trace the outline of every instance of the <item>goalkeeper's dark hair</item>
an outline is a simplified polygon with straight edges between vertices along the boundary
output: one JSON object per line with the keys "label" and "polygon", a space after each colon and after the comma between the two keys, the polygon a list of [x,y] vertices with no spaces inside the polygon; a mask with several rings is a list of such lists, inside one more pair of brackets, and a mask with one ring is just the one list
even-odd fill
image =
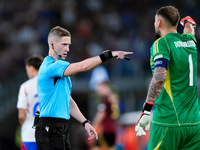
{"label": "goalkeeper's dark hair", "polygon": [[43,57],[41,56],[31,56],[33,57],[28,57],[25,61],[25,65],[29,66],[33,66],[36,70],[39,70],[39,68],[43,61]]}
{"label": "goalkeeper's dark hair", "polygon": [[171,26],[177,26],[180,19],[180,15],[177,8],[176,8],[172,6],[164,6],[157,10],[156,14],[159,15],[160,15],[166,19],[169,23]]}

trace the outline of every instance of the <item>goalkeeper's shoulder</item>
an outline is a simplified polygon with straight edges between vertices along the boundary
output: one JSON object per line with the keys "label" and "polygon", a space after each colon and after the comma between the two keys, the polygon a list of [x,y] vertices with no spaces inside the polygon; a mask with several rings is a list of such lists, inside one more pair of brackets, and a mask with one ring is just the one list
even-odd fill
{"label": "goalkeeper's shoulder", "polygon": [[152,46],[155,44],[157,44],[155,45],[162,43],[160,44],[165,43],[165,40],[166,36],[163,37],[161,37],[155,40]]}

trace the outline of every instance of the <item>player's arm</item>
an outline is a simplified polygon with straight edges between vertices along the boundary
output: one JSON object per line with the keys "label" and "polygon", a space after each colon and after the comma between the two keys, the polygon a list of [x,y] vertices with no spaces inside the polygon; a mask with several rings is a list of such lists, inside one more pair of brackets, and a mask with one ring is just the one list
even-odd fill
{"label": "player's arm", "polygon": [[70,99],[70,115],[78,121],[83,124],[83,125],[88,133],[89,137],[89,139],[93,139],[94,138],[98,139],[98,136],[95,130],[91,125],[90,123],[83,115],[80,111],[77,105],[73,99],[72,98],[71,96]]}
{"label": "player's arm", "polygon": [[152,79],[151,80],[149,88],[147,95],[146,102],[148,102],[154,104],[154,103],[160,94],[161,91],[164,85],[164,82],[166,77],[167,71],[165,67],[156,67],[154,70],[154,74]]}
{"label": "player's arm", "polygon": [[194,35],[195,37],[195,30],[192,24],[188,23],[186,23],[184,27],[183,33],[190,33]]}
{"label": "player's arm", "polygon": [[135,131],[138,133],[135,135],[139,136],[146,135],[145,131],[143,129],[144,127],[146,131],[148,131],[150,127],[150,113],[152,108],[154,104],[161,92],[164,85],[165,79],[166,79],[168,64],[168,60],[162,58],[160,59],[155,60],[154,73],[154,74],[151,80],[148,91],[146,100],[144,103],[142,111],[142,114],[136,124],[135,129]]}
{"label": "player's arm", "polygon": [[112,58],[120,59],[124,59],[125,57],[125,55],[133,54],[133,52],[117,51],[110,51],[106,50],[108,51],[103,52],[101,55],[89,58],[82,61],[76,63],[72,63],[66,68],[64,72],[64,76],[69,76],[82,72],[89,71],[101,64],[101,63],[106,61]]}
{"label": "player's arm", "polygon": [[18,117],[20,125],[22,126],[23,122],[24,123],[26,116],[26,110],[24,109],[18,109]]}
{"label": "player's arm", "polygon": [[184,33],[190,33],[194,35],[195,37],[195,29],[197,24],[196,23],[190,16],[188,16],[184,17],[183,19],[181,19],[180,23],[183,27],[184,26],[183,34]]}
{"label": "player's arm", "polygon": [[[99,110],[96,115],[92,123],[93,126],[95,127],[100,125],[106,116],[106,114],[105,110],[99,111],[101,110]],[[101,104],[100,103],[100,105],[101,105]]]}
{"label": "player's arm", "polygon": [[18,119],[21,126],[24,122],[26,118],[26,114],[27,102],[26,91],[25,84],[22,84],[20,87],[19,91],[17,104],[18,112]]}

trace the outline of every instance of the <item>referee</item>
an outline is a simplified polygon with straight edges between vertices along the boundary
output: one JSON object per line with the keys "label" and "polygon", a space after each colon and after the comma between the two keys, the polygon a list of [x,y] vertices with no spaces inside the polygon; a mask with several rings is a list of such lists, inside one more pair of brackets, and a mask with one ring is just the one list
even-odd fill
{"label": "referee", "polygon": [[71,96],[71,90],[72,84],[70,78],[70,76],[81,72],[88,71],[96,67],[102,63],[112,58],[122,59],[127,58],[124,56],[133,52],[113,51],[108,50],[102,53],[101,55],[86,59],[82,61],[75,63],[71,63],[65,61],[71,44],[71,37],[70,33],[66,29],[56,26],[49,32],[48,38],[49,54],[45,58],[39,70],[37,86],[39,100],[40,106],[40,118],[36,128],[35,137],[36,135],[36,142],[39,150],[53,150],[57,149],[64,150],[70,150],[69,133],[69,122],[70,116],[74,117],[78,121],[83,124],[86,130],[89,135],[89,139],[97,138],[97,134],[94,128],[90,124],[90,123],[82,114],[79,109],[77,105]]}

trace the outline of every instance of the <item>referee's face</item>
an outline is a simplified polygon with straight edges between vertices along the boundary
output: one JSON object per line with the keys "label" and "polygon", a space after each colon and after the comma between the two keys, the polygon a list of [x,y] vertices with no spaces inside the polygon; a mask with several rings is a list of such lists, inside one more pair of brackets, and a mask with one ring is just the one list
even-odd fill
{"label": "referee's face", "polygon": [[69,51],[69,47],[71,44],[71,37],[67,36],[62,36],[64,37],[61,37],[60,41],[56,42],[54,45],[54,50],[59,54],[57,55],[61,56],[61,59],[64,60],[65,60]]}

